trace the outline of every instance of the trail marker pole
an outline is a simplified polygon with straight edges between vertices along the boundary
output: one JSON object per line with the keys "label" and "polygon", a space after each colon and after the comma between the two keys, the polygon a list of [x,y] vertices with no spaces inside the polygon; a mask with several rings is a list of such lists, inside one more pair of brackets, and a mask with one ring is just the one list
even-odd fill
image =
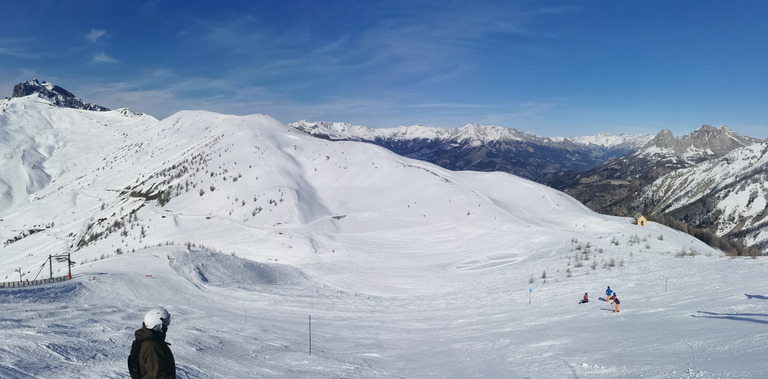
{"label": "trail marker pole", "polygon": [[311,322],[311,315],[309,315],[309,355],[311,356],[312,347],[312,343]]}
{"label": "trail marker pole", "polygon": [[531,304],[532,291],[532,287],[530,290],[529,288],[529,304]]}
{"label": "trail marker pole", "polygon": [[667,291],[668,278],[666,277],[665,277],[665,294]]}

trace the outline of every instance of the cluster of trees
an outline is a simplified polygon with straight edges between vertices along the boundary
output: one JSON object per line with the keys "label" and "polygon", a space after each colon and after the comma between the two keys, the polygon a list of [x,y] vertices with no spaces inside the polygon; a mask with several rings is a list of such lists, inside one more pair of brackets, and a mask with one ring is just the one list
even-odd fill
{"label": "cluster of trees", "polygon": [[725,237],[720,237],[716,235],[710,230],[698,228],[687,224],[672,217],[666,214],[652,215],[647,217],[649,221],[653,221],[667,226],[691,235],[695,237],[708,245],[721,250],[725,252],[727,256],[761,256],[760,252],[755,248],[745,246],[739,242]]}
{"label": "cluster of trees", "polygon": [[22,231],[22,232],[14,237],[8,239],[4,241],[3,246],[7,246],[8,245],[19,241],[22,239],[27,237],[31,235],[52,227],[55,226],[53,222],[49,223],[44,226],[45,227],[36,225],[32,228],[27,230]]}

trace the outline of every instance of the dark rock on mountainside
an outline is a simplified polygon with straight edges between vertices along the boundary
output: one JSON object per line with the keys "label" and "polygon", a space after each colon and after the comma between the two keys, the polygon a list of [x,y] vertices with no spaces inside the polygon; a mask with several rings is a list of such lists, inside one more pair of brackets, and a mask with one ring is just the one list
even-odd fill
{"label": "dark rock on mountainside", "polygon": [[110,109],[98,105],[87,103],[78,98],[70,92],[54,84],[45,81],[41,82],[35,79],[15,85],[12,94],[12,98],[23,97],[36,94],[42,98],[50,100],[54,104],[61,107],[94,111],[109,111]]}

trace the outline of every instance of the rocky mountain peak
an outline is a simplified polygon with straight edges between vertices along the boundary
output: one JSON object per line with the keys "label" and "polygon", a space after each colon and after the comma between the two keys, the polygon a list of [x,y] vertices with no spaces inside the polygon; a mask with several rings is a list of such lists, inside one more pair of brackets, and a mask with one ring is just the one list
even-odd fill
{"label": "rocky mountain peak", "polygon": [[676,140],[676,139],[672,132],[668,129],[663,129],[643,147],[646,148],[652,146],[663,148],[672,148]]}
{"label": "rocky mountain peak", "polygon": [[109,111],[108,108],[93,104],[87,103],[78,98],[70,92],[52,83],[45,81],[40,82],[37,78],[29,81],[17,84],[13,87],[12,98],[23,97],[36,94],[40,97],[49,100],[55,105],[61,107],[97,111]]}
{"label": "rocky mountain peak", "polygon": [[710,125],[704,125],[690,134],[690,138],[700,140],[710,140],[722,138],[727,138],[738,137],[738,134],[726,126],[714,127]]}
{"label": "rocky mountain peak", "polygon": [[757,138],[742,136],[732,130],[726,126],[715,127],[708,125],[704,125],[687,136],[680,139],[685,145],[689,145],[699,149],[712,151],[716,156],[720,156],[733,150],[760,142]]}
{"label": "rocky mountain peak", "polygon": [[643,150],[652,149],[662,149],[670,151],[676,156],[680,157],[685,156],[693,157],[694,162],[699,161],[705,157],[718,157],[734,149],[761,142],[757,138],[741,136],[726,126],[714,127],[710,125],[704,125],[688,135],[679,137],[675,137],[670,130],[664,129],[643,147]]}

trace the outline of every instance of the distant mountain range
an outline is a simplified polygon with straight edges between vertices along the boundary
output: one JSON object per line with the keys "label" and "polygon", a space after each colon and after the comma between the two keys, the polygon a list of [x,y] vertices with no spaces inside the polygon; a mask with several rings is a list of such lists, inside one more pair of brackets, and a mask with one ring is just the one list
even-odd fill
{"label": "distant mountain range", "polygon": [[[750,194],[740,203],[733,196],[727,199],[729,204],[736,200],[738,205],[719,204],[718,199],[725,199],[722,187],[701,189],[696,196],[679,197],[673,206],[668,197],[660,197],[657,192],[692,193],[685,188],[690,181],[675,182],[665,177],[681,170],[691,177],[705,176],[698,170],[714,170],[710,165],[727,156],[729,160],[738,160],[740,156],[753,161],[762,141],[756,138],[741,136],[725,126],[716,127],[705,125],[688,135],[676,137],[666,128],[656,135],[603,135],[575,138],[547,138],[509,128],[472,124],[454,130],[420,126],[375,129],[341,123],[300,121],[289,125],[319,138],[368,142],[387,148],[401,155],[424,160],[452,170],[504,171],[546,184],[569,194],[597,212],[622,216],[649,215],[670,215],[678,220],[709,231],[719,236],[732,237],[746,244],[763,249],[768,248],[768,236],[757,235],[767,226],[763,221],[764,214],[753,215],[763,202],[755,202],[754,197],[768,200],[768,192],[760,188],[749,188]],[[731,172],[728,181],[733,183],[732,189],[745,178],[756,184],[766,172],[766,165],[740,166],[743,172]]]}
{"label": "distant mountain range", "polygon": [[509,128],[472,124],[456,129],[445,129],[420,125],[385,129],[376,129],[342,123],[300,121],[288,125],[316,137],[332,140],[362,141],[382,146],[400,155],[430,162],[452,170],[499,171],[511,173],[528,179],[541,181],[543,177],[565,171],[583,171],[591,169],[610,159],[623,156],[635,150],[650,140],[651,136],[625,135],[603,135],[570,139],[566,138],[547,138]]}
{"label": "distant mountain range", "polygon": [[717,159],[734,150],[760,142],[759,139],[741,136],[724,126],[717,128],[706,125],[688,135],[675,138],[669,130],[663,130],[639,149],[624,156],[608,160],[597,167],[583,172],[564,172],[548,177],[546,183],[564,191],[579,199],[592,209],[602,213],[627,215],[652,210],[632,205],[640,191],[657,179],[669,173],[713,159]]}

